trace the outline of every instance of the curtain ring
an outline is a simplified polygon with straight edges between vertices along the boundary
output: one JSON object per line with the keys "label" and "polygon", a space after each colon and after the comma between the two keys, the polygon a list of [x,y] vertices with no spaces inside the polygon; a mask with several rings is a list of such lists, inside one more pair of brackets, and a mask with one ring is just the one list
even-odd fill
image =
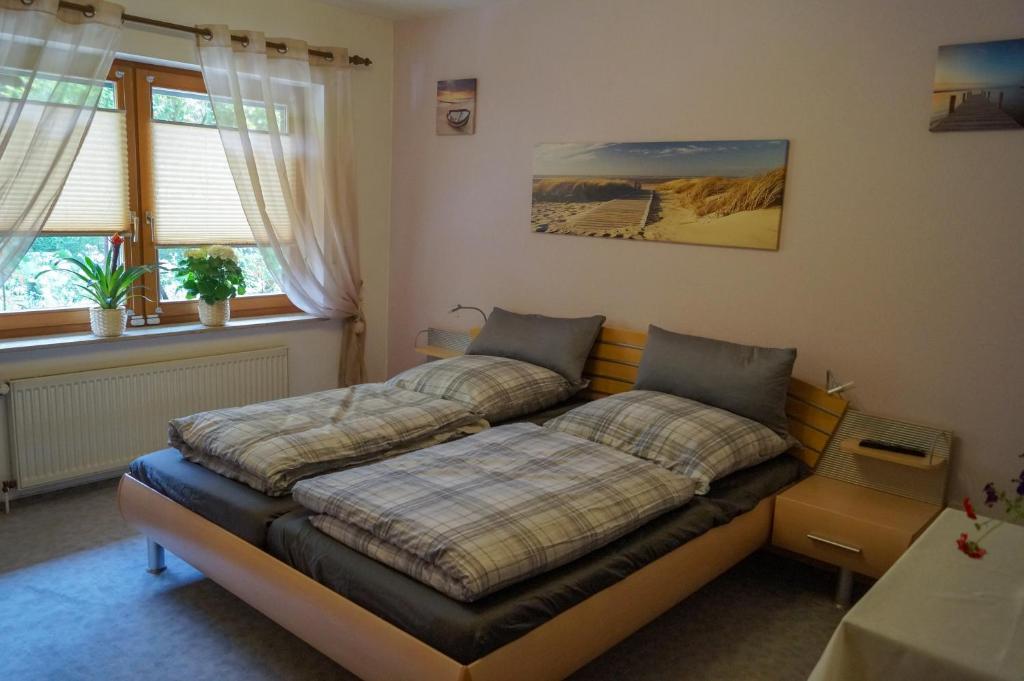
{"label": "curtain ring", "polygon": [[29,6],[33,4],[34,2],[34,0],[21,0],[22,4],[26,6]]}
{"label": "curtain ring", "polygon": [[96,13],[95,6],[91,5],[86,5],[82,10],[82,14],[87,18],[91,18],[95,17]]}
{"label": "curtain ring", "polygon": [[212,40],[213,36],[212,30],[208,29],[204,29],[200,34],[204,39],[209,41]]}
{"label": "curtain ring", "polygon": [[288,48],[286,44],[281,44],[275,48],[278,53],[283,54],[287,53],[288,52]]}
{"label": "curtain ring", "polygon": [[243,48],[247,48],[249,46],[250,42],[249,37],[247,36],[243,36],[241,41],[240,42],[240,43]]}
{"label": "curtain ring", "polygon": [[334,61],[334,57],[333,53],[329,53],[323,58],[328,62],[332,62]]}

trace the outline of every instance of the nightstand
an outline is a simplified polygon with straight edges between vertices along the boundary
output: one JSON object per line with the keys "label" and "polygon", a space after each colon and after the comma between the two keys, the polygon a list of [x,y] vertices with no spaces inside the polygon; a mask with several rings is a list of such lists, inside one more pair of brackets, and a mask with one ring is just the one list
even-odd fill
{"label": "nightstand", "polygon": [[479,332],[481,328],[475,327],[466,332],[429,327],[420,332],[417,336],[417,342],[422,334],[426,334],[426,345],[414,345],[414,351],[427,357],[427,361],[438,359],[444,359],[463,355],[472,340]]}
{"label": "nightstand", "polygon": [[849,604],[853,572],[877,578],[885,572],[941,511],[941,506],[884,492],[820,475],[813,475],[776,496],[772,542],[775,546],[840,567],[836,598],[837,605],[844,607]]}

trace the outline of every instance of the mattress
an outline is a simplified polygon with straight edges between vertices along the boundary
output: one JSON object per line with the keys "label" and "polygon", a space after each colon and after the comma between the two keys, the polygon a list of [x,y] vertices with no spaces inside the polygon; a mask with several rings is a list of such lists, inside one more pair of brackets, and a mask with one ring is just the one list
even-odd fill
{"label": "mattress", "polygon": [[800,478],[801,464],[792,457],[782,456],[714,482],[709,493],[665,514],[629,534],[566,565],[511,586],[472,603],[459,602],[336,541],[314,528],[309,521],[310,512],[300,508],[285,514],[271,524],[267,540],[269,552],[309,576],[459,662],[467,664],[520,637],[578,603],[705,532],[753,508],[762,500]]}
{"label": "mattress", "polygon": [[[200,465],[185,460],[177,449],[166,449],[139,457],[131,463],[129,469],[132,476],[151,488],[257,547],[265,548],[267,529],[275,519],[300,507],[290,496],[270,497],[244,484],[222,476]],[[573,399],[545,410],[513,420],[540,424],[582,404],[583,400]]]}
{"label": "mattress", "polygon": [[265,547],[267,530],[273,520],[300,507],[290,496],[272,497],[263,494],[242,483],[227,478],[197,464],[185,460],[177,449],[166,449],[136,458],[128,467],[132,476],[149,487],[261,549]]}

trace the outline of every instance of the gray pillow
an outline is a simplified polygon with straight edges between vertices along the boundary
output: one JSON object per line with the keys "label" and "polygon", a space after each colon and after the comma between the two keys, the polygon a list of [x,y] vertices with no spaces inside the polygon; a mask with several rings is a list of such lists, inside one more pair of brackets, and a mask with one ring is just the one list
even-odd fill
{"label": "gray pillow", "polygon": [[648,339],[640,364],[635,389],[664,392],[718,407],[761,423],[783,436],[789,431],[785,408],[787,391],[797,352],[795,348],[783,349],[748,346],[712,339],[673,333],[652,325],[649,329]]}
{"label": "gray pillow", "polygon": [[581,318],[556,318],[533,314],[518,314],[496,307],[479,333],[466,350],[466,355],[486,355],[511,358],[547,368],[560,374],[575,384],[581,384],[584,365],[605,320],[603,315]]}

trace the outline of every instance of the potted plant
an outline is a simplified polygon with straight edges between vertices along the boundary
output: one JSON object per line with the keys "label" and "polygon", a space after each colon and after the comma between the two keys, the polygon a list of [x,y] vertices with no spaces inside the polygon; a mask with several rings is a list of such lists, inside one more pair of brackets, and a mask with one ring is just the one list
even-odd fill
{"label": "potted plant", "polygon": [[[124,239],[119,233],[108,238],[105,258],[102,265],[84,256],[80,258],[70,257],[61,258],[51,269],[67,273],[78,279],[71,284],[82,290],[90,301],[96,304],[90,308],[90,322],[92,333],[99,337],[115,337],[123,334],[127,319],[126,301],[136,296],[134,282],[153,269],[148,265],[128,267],[121,262],[121,249]],[[61,262],[71,267],[60,267]]]}
{"label": "potted plant", "polygon": [[223,326],[230,318],[230,299],[238,295],[244,295],[246,290],[244,276],[237,262],[237,256],[232,248],[220,244],[207,247],[189,249],[173,271],[185,290],[187,299],[199,299],[198,306],[200,322],[207,326]]}

